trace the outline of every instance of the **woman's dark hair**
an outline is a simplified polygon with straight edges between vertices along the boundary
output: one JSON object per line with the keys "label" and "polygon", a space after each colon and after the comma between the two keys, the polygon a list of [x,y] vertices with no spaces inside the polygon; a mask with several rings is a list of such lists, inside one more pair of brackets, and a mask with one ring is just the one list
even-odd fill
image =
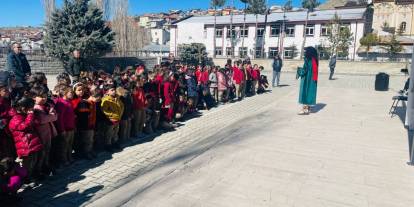
{"label": "woman's dark hair", "polygon": [[314,58],[316,61],[318,66],[319,64],[319,62],[317,50],[313,47],[306,47],[305,50],[305,57],[309,59],[310,59]]}

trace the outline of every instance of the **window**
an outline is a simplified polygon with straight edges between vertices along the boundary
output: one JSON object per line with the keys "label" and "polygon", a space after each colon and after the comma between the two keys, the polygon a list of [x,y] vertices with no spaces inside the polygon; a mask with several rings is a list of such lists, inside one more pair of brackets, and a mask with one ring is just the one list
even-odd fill
{"label": "window", "polygon": [[284,57],[287,59],[293,59],[294,57],[293,58],[294,54],[294,50],[293,49],[289,47],[290,48],[284,48]]}
{"label": "window", "polygon": [[246,47],[239,47],[239,54],[240,58],[248,57],[247,56],[248,48]]}
{"label": "window", "polygon": [[223,54],[223,48],[222,47],[219,47],[215,48],[215,55],[218,56],[222,56]]}
{"label": "window", "polygon": [[278,48],[276,47],[270,47],[269,49],[269,53],[268,58],[273,58],[278,55]]}
{"label": "window", "polygon": [[271,37],[278,37],[280,33],[280,26],[278,25],[274,25],[272,26],[271,27]]}
{"label": "window", "polygon": [[[236,36],[236,30],[234,26],[233,27],[232,31],[230,28],[227,28],[227,38],[235,38]],[[230,36],[230,32],[232,32],[232,37]]]}
{"label": "window", "polygon": [[307,25],[305,31],[306,36],[313,36],[314,34],[314,27],[316,26],[312,25]]}
{"label": "window", "polygon": [[288,25],[287,27],[286,25],[286,30],[285,32],[287,37],[294,37],[295,35],[295,26],[293,25]]}
{"label": "window", "polygon": [[262,47],[256,47],[255,56],[257,58],[261,58],[262,56]]}
{"label": "window", "polygon": [[229,56],[233,56],[234,53],[233,48],[229,47],[227,47],[226,50],[226,55]]}
{"label": "window", "polygon": [[342,32],[346,27],[349,31],[350,29],[350,24],[341,24],[340,27],[340,31]]}
{"label": "window", "polygon": [[217,28],[216,31],[216,38],[222,38],[223,34],[223,29],[221,28]]}
{"label": "window", "polygon": [[243,37],[248,37],[248,27],[245,27],[243,31],[243,27],[240,27],[240,36]]}
{"label": "window", "polygon": [[329,28],[326,24],[322,24],[321,27],[321,36],[328,36],[329,34]]}
{"label": "window", "polygon": [[406,30],[406,22],[402,22],[400,25],[400,30],[401,32],[405,32]]}
{"label": "window", "polygon": [[266,28],[257,28],[257,32],[256,30],[257,34],[257,37],[263,37],[265,29]]}

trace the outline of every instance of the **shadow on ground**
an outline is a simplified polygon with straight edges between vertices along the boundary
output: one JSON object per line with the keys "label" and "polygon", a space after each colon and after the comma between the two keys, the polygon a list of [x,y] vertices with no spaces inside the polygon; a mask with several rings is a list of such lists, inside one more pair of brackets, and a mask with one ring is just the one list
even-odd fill
{"label": "shadow on ground", "polygon": [[311,113],[317,113],[323,109],[328,105],[324,103],[317,103],[316,105],[312,107]]}

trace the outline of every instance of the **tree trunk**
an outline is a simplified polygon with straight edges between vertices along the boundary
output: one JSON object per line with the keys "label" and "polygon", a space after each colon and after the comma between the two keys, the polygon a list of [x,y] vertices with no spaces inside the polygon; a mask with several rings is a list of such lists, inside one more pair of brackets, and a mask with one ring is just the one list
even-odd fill
{"label": "tree trunk", "polygon": [[213,55],[214,59],[216,56],[216,52],[215,54],[216,50],[216,16],[217,8],[215,5],[214,10],[214,27],[213,42]]}
{"label": "tree trunk", "polygon": [[[244,16],[243,25],[242,40],[242,48],[244,48],[244,34],[245,36],[244,32],[246,27],[246,15],[247,7],[247,3],[245,3]],[[242,58],[244,58],[243,56]]]}
{"label": "tree trunk", "polygon": [[303,59],[304,49],[306,42],[306,28],[308,23],[309,13],[310,13],[308,9],[307,11],[307,14],[305,22],[305,25],[303,33],[303,40],[300,50],[301,50],[300,55],[300,59]]}

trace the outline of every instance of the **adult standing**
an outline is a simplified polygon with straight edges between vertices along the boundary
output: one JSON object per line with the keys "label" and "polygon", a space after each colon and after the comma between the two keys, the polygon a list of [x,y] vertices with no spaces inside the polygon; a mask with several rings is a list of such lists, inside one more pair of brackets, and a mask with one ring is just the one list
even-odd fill
{"label": "adult standing", "polygon": [[22,48],[20,43],[14,43],[12,46],[12,51],[8,54],[7,61],[7,67],[8,71],[13,72],[15,76],[16,81],[19,83],[26,84],[27,78],[27,77],[31,75],[31,68],[27,60],[26,55],[22,53]]}
{"label": "adult standing", "polygon": [[305,50],[305,61],[302,69],[303,71],[301,75],[300,89],[299,98],[299,103],[303,105],[303,108],[299,115],[305,115],[309,114],[311,110],[310,106],[316,104],[317,87],[318,77],[318,65],[319,65],[317,52],[314,47],[306,47]]}
{"label": "adult standing", "polygon": [[[279,86],[280,80],[280,75],[283,64],[283,62],[279,54],[274,57],[273,66],[273,72],[272,87],[274,87]],[[276,84],[275,86],[275,82],[276,80]]]}
{"label": "adult standing", "polygon": [[86,71],[84,58],[81,58],[81,56],[80,51],[76,49],[72,53],[73,56],[70,59],[67,68],[67,72],[71,75],[73,80],[72,81],[74,84],[79,81],[79,79],[81,72]]}
{"label": "adult standing", "polygon": [[329,62],[330,73],[329,80],[333,80],[333,77],[336,65],[336,56],[334,53],[331,57],[331,58]]}

